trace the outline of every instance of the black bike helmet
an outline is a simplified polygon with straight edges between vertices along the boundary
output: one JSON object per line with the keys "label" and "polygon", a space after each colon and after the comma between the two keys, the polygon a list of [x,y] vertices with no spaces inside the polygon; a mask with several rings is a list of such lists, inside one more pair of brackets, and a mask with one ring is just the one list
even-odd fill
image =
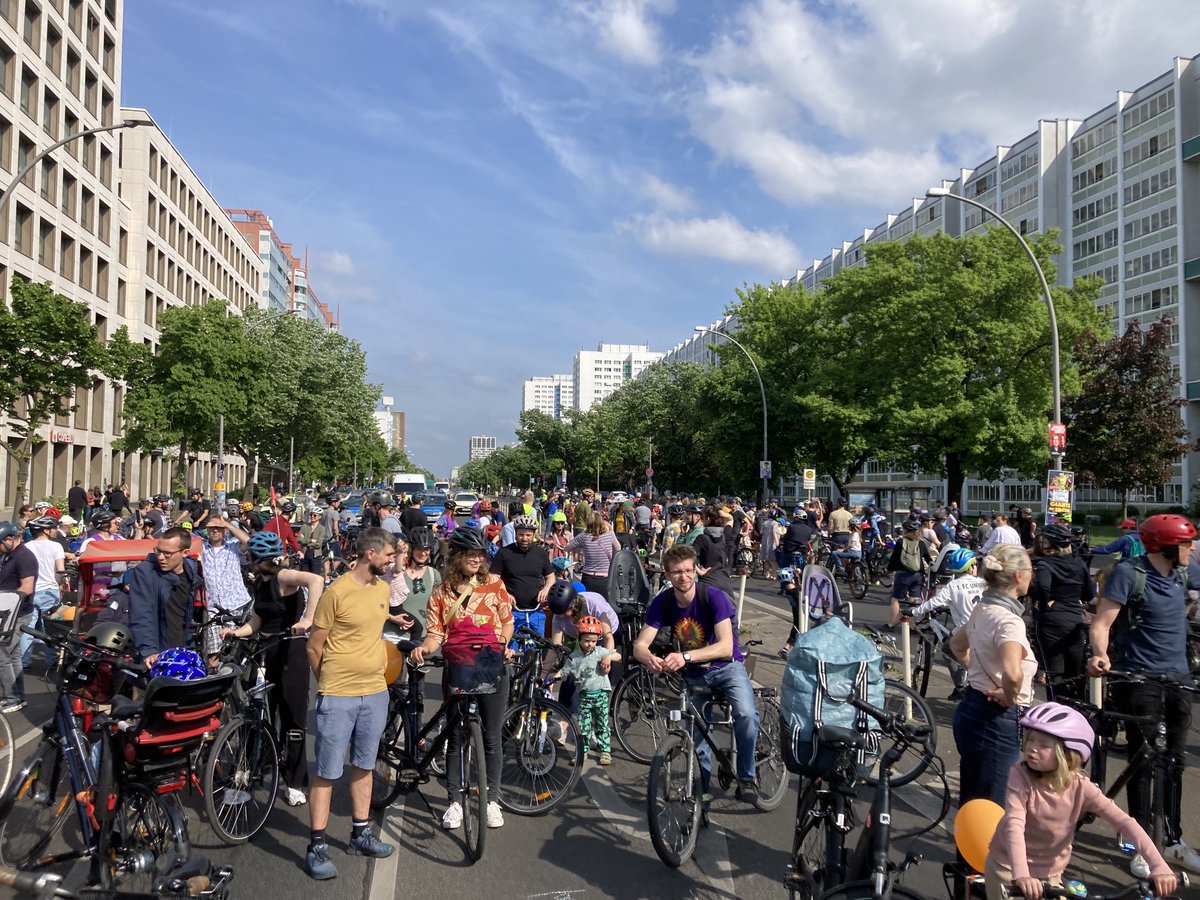
{"label": "black bike helmet", "polygon": [[463,525],[456,528],[452,533],[448,542],[450,548],[462,551],[467,550],[473,550],[486,551],[487,541],[483,532],[477,526]]}
{"label": "black bike helmet", "polygon": [[281,512],[285,515],[290,515],[294,513],[297,508],[294,502],[286,501],[280,506]]}
{"label": "black bike helmet", "polygon": [[678,503],[672,503],[667,506],[666,510],[668,517],[681,517],[684,513],[684,507]]}
{"label": "black bike helmet", "polygon": [[417,527],[410,532],[408,543],[413,549],[423,548],[432,550],[438,546],[438,541],[432,530],[426,527]]}
{"label": "black bike helmet", "polygon": [[108,527],[117,517],[110,511],[103,510],[93,514],[90,521],[91,526],[96,530],[100,531]]}
{"label": "black bike helmet", "polygon": [[1045,526],[1038,532],[1038,536],[1046,541],[1052,546],[1061,548],[1069,546],[1072,540],[1072,536],[1070,530],[1061,524],[1057,523],[1052,523]]}
{"label": "black bike helmet", "polygon": [[555,615],[565,615],[573,606],[578,595],[577,590],[569,580],[558,579],[551,586],[546,599],[548,609]]}
{"label": "black bike helmet", "polygon": [[697,504],[691,504],[685,507],[685,512],[689,514],[701,514],[703,511],[703,507]]}
{"label": "black bike helmet", "polygon": [[26,522],[26,527],[32,532],[39,532],[56,529],[59,525],[59,521],[51,516],[45,515],[30,520]]}
{"label": "black bike helmet", "polygon": [[0,522],[0,540],[3,540],[21,533],[16,524],[10,521]]}
{"label": "black bike helmet", "polygon": [[128,627],[117,622],[108,621],[95,624],[87,633],[84,638],[85,642],[93,644],[99,648],[108,650],[121,655],[130,655],[134,649],[132,634]]}
{"label": "black bike helmet", "polygon": [[170,502],[171,499],[169,495],[163,494],[157,494],[151,499],[155,503],[161,503]]}
{"label": "black bike helmet", "polygon": [[909,532],[918,531],[920,528],[920,520],[913,518],[909,518],[902,523],[902,527],[905,532]]}

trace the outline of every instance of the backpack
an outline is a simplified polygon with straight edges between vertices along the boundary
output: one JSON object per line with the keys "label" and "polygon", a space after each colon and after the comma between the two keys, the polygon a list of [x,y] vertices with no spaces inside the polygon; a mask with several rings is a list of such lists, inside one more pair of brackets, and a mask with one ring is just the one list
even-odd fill
{"label": "backpack", "polygon": [[[1146,556],[1146,550],[1139,536],[1135,534],[1130,537],[1129,551],[1124,555],[1123,559],[1130,559],[1142,557]],[[1144,568],[1140,569],[1142,586],[1144,589]]]}
{"label": "backpack", "polygon": [[[882,658],[873,641],[853,630],[839,618],[834,617],[798,637],[788,655],[781,690],[781,724],[784,762],[789,771],[808,776],[819,776],[829,771],[837,760],[837,753],[820,744],[816,737],[824,724],[866,733],[877,732],[877,723],[849,703],[847,698],[852,695],[883,708],[885,702]],[[878,742],[876,738],[857,753],[861,775]]]}
{"label": "backpack", "polygon": [[925,571],[921,540],[915,539],[901,538],[901,546],[899,564],[902,569],[911,573],[915,573]]}

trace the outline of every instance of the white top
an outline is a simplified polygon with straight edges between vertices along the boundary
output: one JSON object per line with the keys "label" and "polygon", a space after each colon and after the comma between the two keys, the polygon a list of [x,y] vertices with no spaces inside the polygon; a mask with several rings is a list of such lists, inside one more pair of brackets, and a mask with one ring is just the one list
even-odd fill
{"label": "white top", "polygon": [[26,542],[25,546],[38,558],[38,572],[35,580],[34,591],[59,591],[58,567],[57,562],[65,559],[65,552],[62,546],[56,541],[52,539],[39,539]]}
{"label": "white top", "polygon": [[995,546],[999,544],[1008,544],[1021,545],[1021,540],[1018,532],[1010,525],[1004,524],[994,528],[991,534],[981,549],[982,554],[986,554]]}

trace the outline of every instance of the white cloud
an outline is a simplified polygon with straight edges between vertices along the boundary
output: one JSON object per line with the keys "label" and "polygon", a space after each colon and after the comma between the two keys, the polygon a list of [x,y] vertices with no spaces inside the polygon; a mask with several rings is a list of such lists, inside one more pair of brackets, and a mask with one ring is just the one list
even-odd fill
{"label": "white cloud", "polygon": [[650,174],[645,174],[637,188],[638,192],[644,197],[648,199],[660,210],[671,213],[684,213],[691,212],[697,206],[689,191]]}
{"label": "white cloud", "polygon": [[584,5],[580,11],[598,30],[601,43],[609,52],[627,63],[645,66],[655,66],[661,61],[663,53],[658,25],[653,19],[654,15],[668,14],[674,10],[674,0],[601,0]]}
{"label": "white cloud", "polygon": [[357,272],[357,267],[350,255],[342,251],[321,251],[316,254],[319,271],[335,276],[354,276]]}
{"label": "white cloud", "polygon": [[1161,0],[1149,16],[1139,0],[1113,0],[1099,5],[1081,0],[998,2],[994,0],[828,0],[822,3],[755,0],[718,27],[707,49],[688,60],[698,81],[691,86],[688,112],[693,132],[723,161],[749,169],[765,192],[793,205],[880,200],[892,207],[939,178],[988,158],[997,144],[1011,144],[1033,130],[1039,118],[1084,117],[1115,98],[1117,89],[1133,89],[1166,68],[1175,53],[1193,54],[1200,43],[1200,17],[1194,16],[1194,0]]}
{"label": "white cloud", "polygon": [[721,259],[730,262],[750,264],[777,272],[794,268],[801,252],[789,239],[777,233],[748,229],[736,218],[727,214],[714,218],[672,218],[659,213],[635,217],[624,224],[623,228],[635,234],[643,245],[656,254],[675,257],[701,257]]}

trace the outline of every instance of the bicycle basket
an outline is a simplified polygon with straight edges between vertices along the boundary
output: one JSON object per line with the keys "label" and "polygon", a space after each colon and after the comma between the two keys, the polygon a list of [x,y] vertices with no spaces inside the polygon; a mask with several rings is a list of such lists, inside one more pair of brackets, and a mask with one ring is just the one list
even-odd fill
{"label": "bicycle basket", "polygon": [[445,686],[448,692],[457,695],[495,693],[499,688],[505,669],[504,655],[496,644],[472,643],[453,647],[446,646],[442,649],[445,660]]}

